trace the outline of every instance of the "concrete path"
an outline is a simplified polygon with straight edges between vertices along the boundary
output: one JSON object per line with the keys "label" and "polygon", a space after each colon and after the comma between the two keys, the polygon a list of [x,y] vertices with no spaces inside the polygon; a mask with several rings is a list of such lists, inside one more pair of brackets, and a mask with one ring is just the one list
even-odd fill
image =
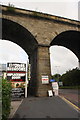
{"label": "concrete path", "polygon": [[42,98],[35,97],[29,98],[25,98],[14,115],[13,117],[14,119],[17,118],[15,119],[26,118],[73,118],[73,120],[74,120],[75,117],[75,119],[76,120],[76,118],[79,118],[79,112],[75,110],[72,106],[68,104],[63,100],[59,97],[57,96],[58,97],[52,96],[54,97],[40,97]]}
{"label": "concrete path", "polygon": [[12,118],[15,113],[19,107],[22,102],[23,98],[22,100],[16,101],[12,101],[11,104],[11,112],[10,113],[9,118]]}

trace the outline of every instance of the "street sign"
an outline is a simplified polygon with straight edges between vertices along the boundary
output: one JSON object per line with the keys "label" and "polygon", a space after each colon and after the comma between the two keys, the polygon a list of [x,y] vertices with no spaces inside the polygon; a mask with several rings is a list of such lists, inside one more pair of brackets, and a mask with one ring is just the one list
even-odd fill
{"label": "street sign", "polygon": [[49,77],[46,75],[42,75],[42,84],[48,84],[49,82]]}
{"label": "street sign", "polygon": [[59,86],[63,86],[63,82],[59,82]]}
{"label": "street sign", "polygon": [[50,82],[55,82],[55,79],[50,79]]}

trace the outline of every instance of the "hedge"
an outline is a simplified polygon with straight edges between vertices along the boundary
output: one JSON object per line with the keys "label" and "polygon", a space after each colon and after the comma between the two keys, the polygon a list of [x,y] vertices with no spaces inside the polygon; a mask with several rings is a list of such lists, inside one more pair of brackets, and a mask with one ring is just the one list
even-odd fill
{"label": "hedge", "polygon": [[80,85],[78,86],[61,86],[58,88],[63,89],[80,89]]}
{"label": "hedge", "polygon": [[11,104],[11,83],[9,82],[7,82],[7,80],[2,79],[2,120],[7,120],[9,116],[10,112]]}

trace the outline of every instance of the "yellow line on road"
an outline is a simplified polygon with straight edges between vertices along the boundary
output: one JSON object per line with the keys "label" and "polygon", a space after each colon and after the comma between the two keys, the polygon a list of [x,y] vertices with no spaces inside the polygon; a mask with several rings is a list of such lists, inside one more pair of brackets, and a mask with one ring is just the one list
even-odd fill
{"label": "yellow line on road", "polygon": [[58,96],[60,97],[64,100],[75,108],[79,111],[80,111],[80,108],[75,105],[68,100],[64,97],[62,96]]}

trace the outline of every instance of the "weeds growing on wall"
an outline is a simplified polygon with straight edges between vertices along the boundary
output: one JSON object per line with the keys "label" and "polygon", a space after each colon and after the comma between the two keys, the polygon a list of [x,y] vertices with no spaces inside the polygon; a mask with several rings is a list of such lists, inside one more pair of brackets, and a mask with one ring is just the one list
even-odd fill
{"label": "weeds growing on wall", "polygon": [[14,5],[9,3],[7,7],[7,11],[14,12],[15,12],[15,8]]}

